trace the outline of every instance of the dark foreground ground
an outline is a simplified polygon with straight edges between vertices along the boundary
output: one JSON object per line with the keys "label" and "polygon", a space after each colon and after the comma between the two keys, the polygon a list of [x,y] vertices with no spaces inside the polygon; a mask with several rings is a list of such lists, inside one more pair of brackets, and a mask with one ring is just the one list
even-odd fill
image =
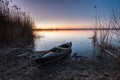
{"label": "dark foreground ground", "polygon": [[[114,62],[109,62],[109,63],[105,60],[100,59],[94,60],[86,58],[88,57],[78,56],[79,57],[73,56],[65,60],[59,61],[55,63],[50,64],[42,66],[38,66],[32,59],[28,58],[29,56],[30,58],[30,54],[37,54],[41,53],[41,55],[45,53],[43,51],[39,52],[32,52],[34,51],[30,48],[17,48],[1,47],[0,50],[0,80],[120,80],[120,69],[118,64]],[[26,54],[28,57],[27,57],[23,55],[21,54]]]}

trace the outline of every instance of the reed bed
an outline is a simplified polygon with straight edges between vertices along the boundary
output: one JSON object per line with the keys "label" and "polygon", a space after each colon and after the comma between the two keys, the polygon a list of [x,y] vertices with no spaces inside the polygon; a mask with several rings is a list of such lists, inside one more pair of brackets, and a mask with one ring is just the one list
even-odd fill
{"label": "reed bed", "polygon": [[115,30],[112,32],[113,34],[116,38],[114,40],[119,48],[120,48],[120,13],[118,12],[114,12],[116,11],[112,10],[113,14],[112,12],[112,17],[111,24],[112,26]]}
{"label": "reed bed", "polygon": [[94,31],[93,40],[94,45],[98,46],[102,48],[108,48],[108,45],[110,48],[111,44],[111,33],[110,35],[111,31],[112,30],[104,30],[104,28],[109,28],[107,29],[111,28],[110,23],[108,20],[107,22],[105,18],[105,20],[99,17],[97,21],[97,24],[95,26],[96,29],[99,28],[103,29],[101,30],[96,30]]}
{"label": "reed bed", "polygon": [[0,0],[0,42],[5,43],[9,43],[13,42],[12,43],[14,42],[16,44],[22,44],[20,43],[30,45],[32,42],[33,44],[33,37],[34,37],[32,28],[33,28],[34,25],[33,20],[28,13],[25,12],[20,9],[22,8],[20,8],[16,5],[12,4],[12,1],[6,0]]}
{"label": "reed bed", "polygon": [[[104,55],[101,53],[107,53],[116,58],[120,63],[120,56],[119,58],[120,54],[120,50],[119,52],[120,46],[120,23],[119,25],[120,21],[120,14],[116,14],[115,11],[113,11],[112,16],[107,18],[99,16],[96,16],[95,21],[96,22],[95,25],[96,30],[94,32],[93,39],[94,49],[98,51],[99,50],[100,55]],[[97,30],[97,28],[102,28],[102,30]],[[107,28],[109,30],[107,30],[103,28]],[[110,30],[113,29],[115,30]]]}

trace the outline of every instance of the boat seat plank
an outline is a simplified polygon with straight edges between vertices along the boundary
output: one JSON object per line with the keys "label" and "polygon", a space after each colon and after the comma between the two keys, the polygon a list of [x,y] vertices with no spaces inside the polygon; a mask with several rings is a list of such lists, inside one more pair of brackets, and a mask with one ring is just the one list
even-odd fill
{"label": "boat seat plank", "polygon": [[61,47],[57,47],[55,48],[60,49],[69,50],[71,48],[65,48]]}

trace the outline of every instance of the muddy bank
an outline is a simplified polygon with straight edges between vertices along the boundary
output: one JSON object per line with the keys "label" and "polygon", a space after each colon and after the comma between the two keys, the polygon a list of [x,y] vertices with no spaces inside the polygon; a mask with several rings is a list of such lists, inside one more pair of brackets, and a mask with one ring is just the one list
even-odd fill
{"label": "muddy bank", "polygon": [[69,58],[70,59],[68,59],[64,61],[60,61],[56,63],[50,64],[45,66],[39,67],[39,71],[36,74],[33,79],[36,80],[40,79],[43,80],[119,80],[120,78],[120,71],[119,67],[115,62],[114,66],[113,64],[110,64],[106,62],[101,62],[100,60],[96,61],[91,60],[81,56],[76,60],[75,58],[74,60]]}
{"label": "muddy bank", "polygon": [[[42,55],[43,53],[44,55],[44,51],[36,52],[34,52],[32,48],[17,48],[4,47],[0,48],[0,80],[119,80],[120,78],[120,69],[117,63],[109,63],[106,61],[98,59],[94,60],[90,59],[86,57],[81,56],[75,57],[77,56],[72,56],[69,58],[65,60],[60,61],[50,64],[42,66],[38,66],[33,60],[29,58],[30,54],[34,54],[34,53]],[[29,56],[20,56],[24,54],[26,54]]]}
{"label": "muddy bank", "polygon": [[[34,75],[35,70],[31,71],[29,70],[36,66],[36,64],[33,60],[28,57],[29,55],[34,53],[33,49],[32,48],[24,47],[25,48],[21,47],[11,47],[7,46],[9,47],[1,47],[0,50],[0,80],[31,80],[33,75]],[[28,54],[28,56],[20,56],[23,54]],[[44,52],[42,51],[38,52],[41,54]]]}

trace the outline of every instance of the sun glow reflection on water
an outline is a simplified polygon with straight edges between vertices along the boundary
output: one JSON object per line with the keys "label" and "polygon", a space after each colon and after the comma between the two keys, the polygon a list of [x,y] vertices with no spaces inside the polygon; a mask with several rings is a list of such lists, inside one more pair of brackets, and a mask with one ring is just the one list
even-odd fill
{"label": "sun glow reflection on water", "polygon": [[47,50],[59,45],[66,42],[70,42],[71,40],[72,44],[72,53],[77,53],[81,55],[90,56],[91,56],[93,48],[92,41],[92,40],[88,38],[91,37],[93,35],[93,31],[87,30],[72,30],[70,31],[64,30],[62,31],[35,31],[35,35],[38,36],[39,36],[39,37],[35,39],[35,50],[38,51],[43,50]]}

